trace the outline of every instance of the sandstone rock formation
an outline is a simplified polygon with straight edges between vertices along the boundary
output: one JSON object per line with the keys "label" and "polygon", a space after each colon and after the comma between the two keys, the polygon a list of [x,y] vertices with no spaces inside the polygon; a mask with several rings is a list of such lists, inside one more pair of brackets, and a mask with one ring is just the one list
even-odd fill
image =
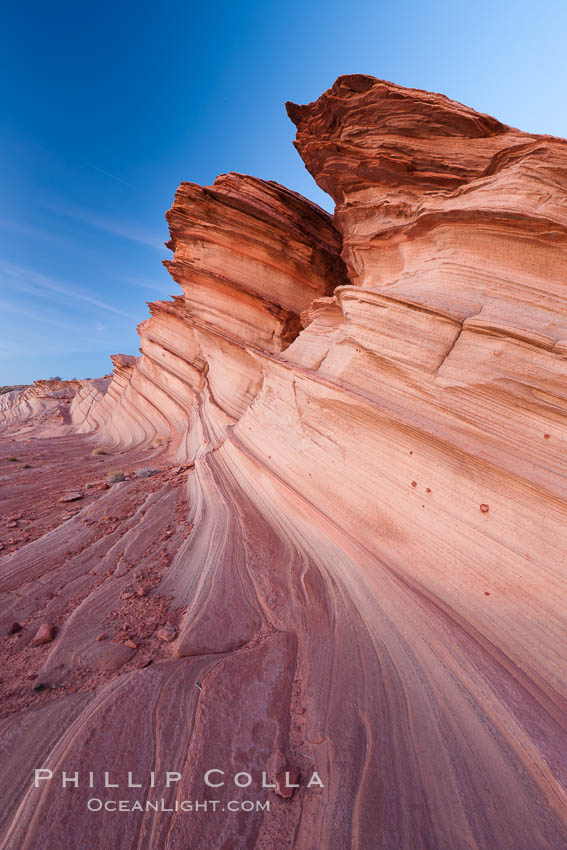
{"label": "sandstone rock formation", "polygon": [[33,432],[36,436],[45,429],[46,422],[62,425],[70,425],[70,406],[79,385],[78,381],[63,381],[59,379],[37,380],[32,385],[19,387],[0,394],[0,423],[4,429],[12,425],[26,427]]}
{"label": "sandstone rock formation", "polygon": [[[33,420],[6,416],[4,447],[51,473],[33,477],[3,461],[0,490],[15,524],[6,533],[0,583],[6,713],[0,729],[10,781],[1,828],[4,848],[60,848],[91,835],[93,848],[219,847],[441,850],[561,850],[567,846],[565,583],[567,342],[566,266],[567,142],[523,133],[444,97],[357,75],[342,77],[314,104],[287,107],[297,129],[296,145],[312,175],[337,203],[335,218],[279,185],[232,173],[204,188],[183,182],[168,215],[174,259],[165,263],[184,294],[150,305],[152,316],[140,325],[141,357],[115,356],[111,385],[83,382],[74,387],[68,418],[29,442]],[[94,814],[86,800],[109,795],[83,785],[70,795],[54,782],[31,788],[32,768],[101,773],[114,765],[121,774],[121,799],[163,798],[149,787],[150,770],[178,770],[183,778],[166,800],[270,800],[270,811]],[[202,777],[210,767],[225,770],[227,784],[211,793]],[[54,642],[32,646],[40,624],[53,623]],[[234,787],[231,777],[242,770],[254,776],[251,788]],[[127,770],[143,778],[136,794],[125,790]],[[56,502],[63,489],[84,495],[69,505]],[[286,774],[299,780],[294,794],[281,784]],[[275,792],[260,788],[262,772],[275,782]],[[315,769],[325,787],[306,785]]]}
{"label": "sandstone rock formation", "polygon": [[153,317],[139,325],[142,355],[139,359],[118,355],[113,357],[114,376],[107,394],[91,410],[82,431],[96,429],[101,440],[112,446],[127,448],[157,440],[170,441],[180,460],[185,460],[224,440],[226,426],[237,422],[261,389],[262,369],[253,352],[277,355],[295,339],[301,329],[300,316],[316,298],[331,295],[336,285],[349,283],[340,255],[340,240],[329,215],[315,205],[280,185],[237,174],[221,175],[210,188],[182,182],[167,217],[171,232],[170,246],[175,258],[164,263],[183,290],[182,296],[148,305]]}

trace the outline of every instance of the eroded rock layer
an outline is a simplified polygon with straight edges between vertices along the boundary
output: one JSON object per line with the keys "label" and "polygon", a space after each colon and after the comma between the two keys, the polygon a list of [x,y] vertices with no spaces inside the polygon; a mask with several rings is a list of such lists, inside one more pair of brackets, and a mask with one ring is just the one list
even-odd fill
{"label": "eroded rock layer", "polygon": [[[76,432],[48,430],[37,440],[12,416],[3,441],[18,463],[4,459],[0,490],[11,513],[0,577],[7,715],[1,728],[10,788],[2,826],[3,848],[59,848],[93,835],[92,847],[134,848],[177,847],[428,850],[560,850],[567,847],[565,526],[567,142],[522,133],[443,97],[360,76],[341,77],[316,103],[287,108],[298,129],[296,145],[315,179],[337,202],[335,218],[279,185],[240,175],[222,175],[211,188],[182,183],[168,214],[174,258],[166,263],[184,294],[150,305],[152,316],[140,326],[141,357],[115,356],[110,387],[87,381],[76,387],[69,415]],[[123,788],[130,770],[144,786],[122,799],[270,801],[269,811],[89,813],[87,799],[110,795],[83,785],[70,795],[54,782],[31,788],[32,768],[101,773],[114,763]],[[151,770],[180,772],[181,782],[157,795],[148,782]],[[227,783],[213,792],[202,781],[208,768],[224,769]],[[254,776],[251,787],[236,788],[231,778],[242,770]],[[28,458],[51,475],[34,475],[17,465]],[[298,778],[298,789],[284,789],[285,773]],[[39,645],[41,624],[52,637]],[[277,787],[261,789],[262,773]],[[307,785],[315,770],[323,785]]]}
{"label": "eroded rock layer", "polygon": [[59,426],[70,425],[70,407],[75,394],[80,384],[78,381],[64,381],[56,378],[47,380],[39,380],[28,386],[19,387],[0,393],[0,423],[4,429],[11,426],[19,427],[23,430],[27,429],[37,435],[55,422]]}
{"label": "eroded rock layer", "polygon": [[275,355],[284,350],[301,331],[300,317],[316,297],[331,295],[337,285],[349,283],[340,255],[340,238],[325,211],[281,185],[238,174],[220,175],[210,188],[182,182],[168,215],[174,259],[164,263],[184,292],[171,301],[148,304],[153,317],[139,325],[142,355],[139,359],[114,356],[115,377],[102,404],[90,412],[88,427],[97,427],[100,438],[109,444],[128,448],[158,439],[170,441],[181,460],[193,457],[211,442],[216,444],[225,438],[226,426],[238,420],[256,396],[262,383],[262,368],[248,349]]}

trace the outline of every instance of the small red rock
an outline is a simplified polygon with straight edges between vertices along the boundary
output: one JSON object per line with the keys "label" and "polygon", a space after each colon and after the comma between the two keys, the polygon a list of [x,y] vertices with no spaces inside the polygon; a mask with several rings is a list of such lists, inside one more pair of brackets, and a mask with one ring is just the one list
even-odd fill
{"label": "small red rock", "polygon": [[416,487],[417,486],[417,482],[416,481],[412,481],[411,484],[412,487]]}
{"label": "small red rock", "polygon": [[136,649],[137,649],[137,645],[132,640],[128,639],[129,640],[124,641],[124,645],[129,648]]}
{"label": "small red rock", "polygon": [[426,493],[428,493],[428,494],[432,492],[430,488],[426,488]]}
{"label": "small red rock", "polygon": [[549,439],[550,438],[550,434],[546,433],[545,432],[544,437],[545,439]]}
{"label": "small red rock", "polygon": [[43,623],[39,628],[34,637],[32,641],[32,645],[40,645],[51,642],[54,638],[54,634],[53,627],[47,623]]}
{"label": "small red rock", "polygon": [[97,636],[96,641],[98,642],[102,641],[106,639],[106,634],[103,632],[102,632]]}
{"label": "small red rock", "polygon": [[172,626],[168,625],[164,625],[157,630],[156,635],[159,638],[164,641],[169,642],[173,641],[176,637],[177,633],[176,629]]}
{"label": "small red rock", "polygon": [[480,504],[480,511],[483,513],[487,513],[489,510],[489,506],[490,505],[482,503],[484,504]]}
{"label": "small red rock", "polygon": [[74,501],[79,500],[83,498],[83,494],[79,492],[73,492],[64,495],[57,500],[61,503],[65,503]]}
{"label": "small red rock", "polygon": [[127,591],[120,593],[120,598],[124,600],[126,600],[130,599],[135,596],[134,592]]}
{"label": "small red rock", "polygon": [[13,520],[14,521],[11,521],[6,524],[8,528],[12,528],[17,527],[18,524],[17,521]]}
{"label": "small red rock", "polygon": [[14,622],[11,626],[8,632],[9,635],[12,635],[21,632],[23,627],[17,622]]}

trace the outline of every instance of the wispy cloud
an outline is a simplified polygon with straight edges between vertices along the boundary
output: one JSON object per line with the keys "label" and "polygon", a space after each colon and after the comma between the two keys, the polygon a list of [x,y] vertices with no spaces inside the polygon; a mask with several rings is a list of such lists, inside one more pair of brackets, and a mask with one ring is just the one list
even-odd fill
{"label": "wispy cloud", "polygon": [[90,162],[84,163],[91,168],[104,175],[121,184],[126,186],[135,191],[137,190],[133,185],[119,177],[109,172],[102,169]]}
{"label": "wispy cloud", "polygon": [[70,245],[70,241],[65,237],[53,233],[53,230],[47,230],[37,227],[12,219],[2,218],[0,220],[0,230],[9,231],[22,234],[31,237],[49,242]]}
{"label": "wispy cloud", "polygon": [[158,295],[166,290],[173,290],[177,289],[177,284],[169,277],[163,277],[154,281],[150,281],[146,279],[141,279],[133,275],[119,275],[118,279],[136,287],[152,291]]}
{"label": "wispy cloud", "polygon": [[14,304],[0,298],[0,309],[4,313],[10,313],[14,315],[22,317],[31,322],[37,322],[41,324],[46,324],[61,328],[67,331],[74,331],[78,330],[76,323],[59,320],[45,315],[45,311],[39,309],[35,310],[26,309],[17,304]]}
{"label": "wispy cloud", "polygon": [[72,286],[65,282],[58,281],[39,272],[8,262],[0,260],[0,274],[9,282],[17,284],[30,285],[38,290],[50,292],[90,304],[102,310],[126,317],[131,320],[137,321],[137,317],[99,299],[91,296],[77,288]]}
{"label": "wispy cloud", "polygon": [[99,230],[127,240],[146,245],[162,252],[164,248],[163,241],[139,227],[125,222],[119,222],[77,207],[64,206],[55,204],[46,204],[47,209],[60,215],[82,223]]}

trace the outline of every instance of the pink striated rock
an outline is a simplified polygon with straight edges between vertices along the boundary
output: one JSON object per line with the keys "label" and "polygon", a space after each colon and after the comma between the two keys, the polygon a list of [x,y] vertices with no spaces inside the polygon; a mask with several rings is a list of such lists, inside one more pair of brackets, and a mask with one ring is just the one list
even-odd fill
{"label": "pink striated rock", "polygon": [[[29,663],[24,641],[11,640],[2,665],[10,719],[0,741],[11,775],[1,844],[9,847],[78,846],[95,823],[103,846],[268,847],[278,843],[297,850],[390,847],[567,849],[567,797],[562,783],[567,669],[564,630],[567,493],[565,358],[567,354],[567,147],[564,140],[524,133],[437,94],[401,87],[363,75],[347,75],[312,104],[288,107],[297,128],[296,145],[317,182],[336,199],[334,218],[278,184],[229,173],[207,188],[181,183],[168,216],[173,256],[166,264],[181,288],[177,297],[150,305],[151,317],[140,325],[141,357],[113,356],[114,374],[101,385],[80,381],[66,413],[58,384],[0,395],[2,454],[48,466],[30,496],[30,479],[10,467],[2,485],[12,510],[33,506],[37,538],[1,559],[0,586],[7,619],[45,616],[46,588],[55,589],[62,633],[42,658],[41,683],[69,676],[69,693],[29,706]],[[38,795],[29,794],[30,767],[45,760],[57,770],[106,771],[110,759],[123,767],[162,765],[183,770],[183,795],[199,800],[205,771],[213,766],[276,778],[274,809],[199,817],[134,815],[119,834],[114,811],[93,814],[55,781]],[[128,450],[129,470],[160,466],[162,474],[91,495],[83,515],[62,526],[56,498],[92,477],[95,444],[115,453]],[[123,606],[119,595],[130,572],[152,592]],[[150,638],[170,621],[177,623],[175,650]],[[116,641],[96,641],[102,622]],[[309,788],[308,762],[320,779]],[[152,658],[136,648],[151,640]],[[287,762],[301,758],[301,775]],[[193,475],[175,474],[193,464]]]}

